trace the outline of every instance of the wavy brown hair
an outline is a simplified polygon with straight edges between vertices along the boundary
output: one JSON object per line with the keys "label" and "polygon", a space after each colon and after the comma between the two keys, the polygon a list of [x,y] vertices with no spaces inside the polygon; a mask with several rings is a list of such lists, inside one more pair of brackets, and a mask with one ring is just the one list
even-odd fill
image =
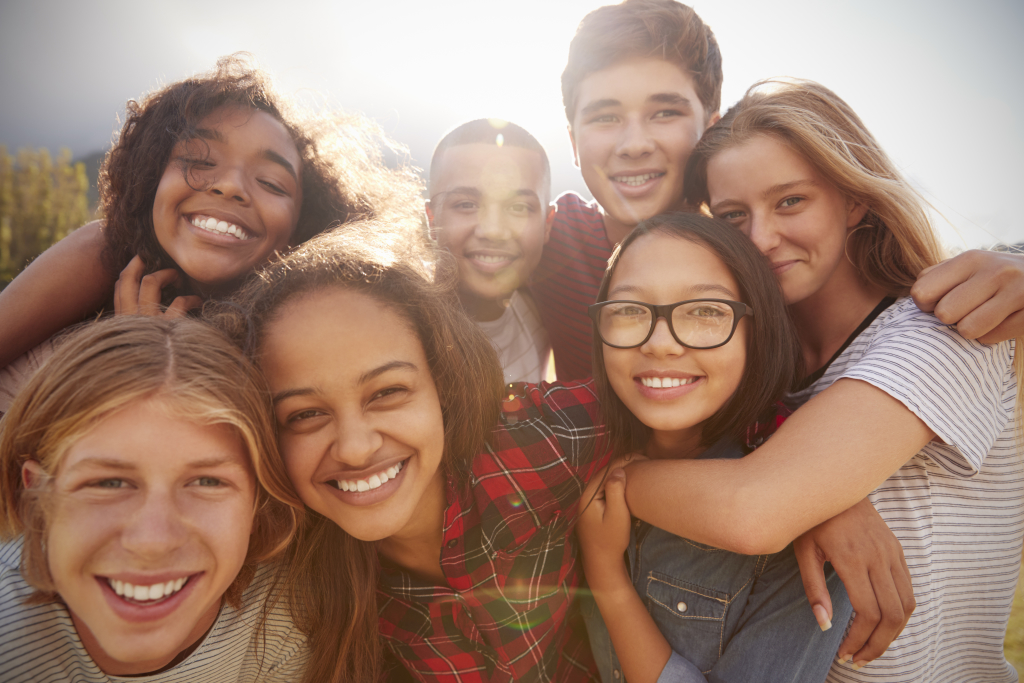
{"label": "wavy brown hair", "polygon": [[[166,86],[126,105],[126,120],[112,149],[107,154],[98,179],[106,245],[103,263],[115,277],[135,254],[140,255],[149,271],[177,266],[159,245],[154,230],[152,211],[157,188],[176,144],[184,140],[202,141],[196,130],[202,120],[221,107],[234,106],[267,113],[286,127],[300,155],[303,203],[292,243],[300,243],[336,224],[388,215],[413,216],[420,210],[420,181],[404,163],[394,170],[385,166],[383,152],[405,154],[401,147],[390,141],[375,124],[360,116],[348,114],[318,114],[300,108],[275,90],[269,76],[255,65],[251,57],[242,53],[219,59],[214,70]],[[181,171],[188,178],[188,166]]]}
{"label": "wavy brown hair", "polygon": [[[740,300],[754,310],[747,337],[746,364],[739,386],[730,399],[705,422],[701,434],[701,444],[708,447],[723,437],[731,437],[742,442],[747,427],[763,417],[784,394],[792,388],[799,377],[802,361],[801,350],[778,283],[766,260],[749,239],[728,223],[696,213],[676,213],[657,216],[640,223],[614,250],[599,289],[597,302],[606,301],[611,282],[620,259],[632,244],[648,235],[662,235],[695,243],[714,253],[728,269],[738,284]],[[615,393],[608,379],[604,361],[604,345],[596,329],[593,333],[593,366],[596,385],[615,454],[620,455],[644,451],[652,431],[635,416]]]}
{"label": "wavy brown hair", "polygon": [[[470,464],[498,420],[504,376],[490,339],[466,316],[457,297],[458,271],[450,255],[405,239],[410,226],[370,220],[317,236],[263,269],[228,301],[208,305],[205,314],[258,360],[262,333],[288,303],[304,294],[334,288],[355,291],[371,297],[409,323],[423,347],[438,394],[444,426],[443,472],[449,480],[464,485],[470,477]],[[383,672],[375,587],[379,570],[375,544],[354,539],[328,518],[308,509],[306,520],[289,552],[288,578],[294,619],[307,636],[311,652],[306,682],[377,681]]]}
{"label": "wavy brown hair", "polygon": [[[171,320],[138,316],[118,316],[84,326],[61,341],[55,353],[24,386],[0,422],[0,538],[7,540],[23,534],[22,575],[36,590],[33,602],[49,601],[57,598],[46,560],[45,547],[50,505],[49,484],[70,448],[101,419],[134,403],[157,398],[175,415],[198,424],[227,424],[239,436],[257,480],[256,507],[248,551],[243,568],[224,596],[229,603],[238,606],[243,591],[255,575],[257,563],[278,556],[290,542],[297,529],[303,509],[278,455],[265,383],[261,374],[225,336],[207,324],[188,318]],[[23,487],[21,469],[27,460],[36,460],[44,473],[44,482],[32,491]]]}
{"label": "wavy brown hair", "polygon": [[803,80],[767,80],[755,84],[721,121],[706,131],[690,157],[685,175],[684,198],[692,206],[708,205],[707,170],[710,159],[722,151],[738,146],[757,136],[770,136],[798,153],[846,198],[868,207],[864,219],[851,231],[846,244],[847,256],[866,282],[894,296],[906,296],[921,270],[942,261],[944,254],[924,210],[925,202],[910,186],[850,106],[829,89],[815,82]]}

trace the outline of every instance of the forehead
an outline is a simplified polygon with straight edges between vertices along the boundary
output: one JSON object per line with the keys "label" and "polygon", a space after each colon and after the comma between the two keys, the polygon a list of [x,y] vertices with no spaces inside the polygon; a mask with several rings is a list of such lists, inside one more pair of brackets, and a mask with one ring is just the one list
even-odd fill
{"label": "forehead", "polygon": [[271,151],[281,155],[299,169],[300,156],[294,141],[285,125],[267,112],[236,106],[225,106],[214,111],[201,120],[197,127],[201,131],[213,132],[213,136],[203,134],[202,137],[243,149],[249,149],[256,153]]}
{"label": "forehead", "polygon": [[449,192],[456,188],[471,188],[482,194],[502,196],[522,190],[530,190],[541,196],[545,188],[545,177],[542,155],[537,151],[514,146],[482,143],[471,143],[453,146],[445,150],[435,171],[436,177],[431,177],[431,194]]}
{"label": "forehead", "polygon": [[609,67],[591,73],[581,81],[577,88],[576,111],[577,116],[583,108],[603,100],[613,100],[627,106],[644,104],[658,95],[675,94],[690,101],[692,107],[702,112],[702,106],[696,91],[692,76],[672,62],[657,58],[637,58],[616,63]]}
{"label": "forehead", "polygon": [[119,463],[124,466],[150,471],[172,471],[187,467],[194,461],[229,460],[244,467],[249,467],[249,458],[240,436],[235,428],[226,424],[203,424],[182,414],[195,406],[182,404],[188,399],[173,397],[163,397],[158,395],[128,404],[103,417],[71,443],[56,469],[58,474],[87,460]]}
{"label": "forehead", "polygon": [[610,298],[650,297],[647,303],[665,304],[690,298],[725,298],[726,291],[704,291],[707,286],[725,287],[731,297],[740,297],[739,287],[732,274],[719,257],[704,245],[655,231],[638,238],[621,256],[610,284]]}
{"label": "forehead", "polygon": [[743,190],[761,192],[765,187],[797,180],[817,180],[819,176],[814,167],[801,155],[784,143],[769,135],[757,135],[749,139],[718,152],[708,161],[708,178],[709,192],[714,196],[717,191],[728,187],[730,191]]}
{"label": "forehead", "polygon": [[337,287],[332,287],[301,295],[285,303],[266,327],[260,349],[261,365],[274,393],[298,387],[330,388],[338,384],[349,386],[369,371],[395,361],[407,361],[421,370],[429,370],[422,346],[410,323],[391,308],[366,294]]}

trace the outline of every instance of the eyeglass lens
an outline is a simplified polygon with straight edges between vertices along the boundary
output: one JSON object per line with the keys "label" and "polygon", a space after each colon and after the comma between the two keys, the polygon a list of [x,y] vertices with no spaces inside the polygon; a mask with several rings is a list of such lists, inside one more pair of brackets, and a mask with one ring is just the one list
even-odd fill
{"label": "eyeglass lens", "polygon": [[[678,306],[673,310],[670,323],[678,339],[689,347],[704,348],[720,345],[728,339],[733,328],[734,310],[724,303],[709,301],[693,301]],[[610,345],[628,347],[642,344],[653,326],[651,310],[644,306],[628,302],[614,302],[602,307],[599,328],[602,339]]]}

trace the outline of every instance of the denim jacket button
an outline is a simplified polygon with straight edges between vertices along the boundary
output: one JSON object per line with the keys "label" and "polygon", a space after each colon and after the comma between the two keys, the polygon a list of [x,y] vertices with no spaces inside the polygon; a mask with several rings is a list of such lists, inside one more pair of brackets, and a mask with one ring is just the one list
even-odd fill
{"label": "denim jacket button", "polygon": [[613,673],[613,677],[617,680],[621,679],[621,674],[619,670],[614,670]]}
{"label": "denim jacket button", "polygon": [[681,601],[677,603],[677,610],[682,613],[686,612],[688,608],[686,603]]}

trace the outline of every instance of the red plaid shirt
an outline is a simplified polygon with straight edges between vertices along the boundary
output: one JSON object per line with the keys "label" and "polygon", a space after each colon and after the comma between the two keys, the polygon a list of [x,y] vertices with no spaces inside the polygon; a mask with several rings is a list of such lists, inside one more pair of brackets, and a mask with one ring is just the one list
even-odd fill
{"label": "red plaid shirt", "polygon": [[490,445],[473,459],[470,484],[461,490],[448,486],[440,564],[449,586],[436,586],[389,564],[383,564],[378,590],[381,635],[412,676],[424,681],[528,681],[549,682],[599,681],[583,622],[573,599],[582,577],[574,528],[583,491],[589,478],[608,463],[610,454],[592,382],[561,385],[513,385]]}

